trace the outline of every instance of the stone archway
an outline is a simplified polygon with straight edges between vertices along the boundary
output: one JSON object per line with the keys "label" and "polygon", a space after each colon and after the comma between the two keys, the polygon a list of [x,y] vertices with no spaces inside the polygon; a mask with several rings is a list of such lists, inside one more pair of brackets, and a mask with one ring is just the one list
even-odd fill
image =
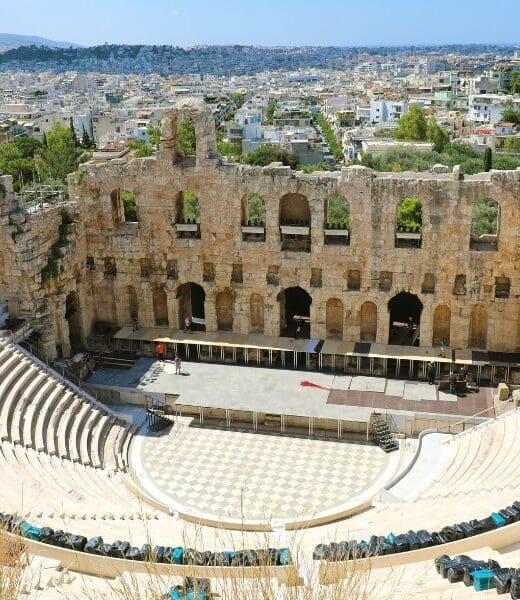
{"label": "stone archway", "polygon": [[481,305],[476,305],[472,310],[470,320],[470,332],[468,346],[469,348],[486,349],[487,347],[488,323],[488,316],[486,308]]}
{"label": "stone archway", "polygon": [[400,292],[391,299],[388,303],[388,308],[390,316],[389,339],[389,344],[406,345],[416,345],[419,339],[420,331],[420,321],[423,305],[417,296],[408,292]]}
{"label": "stone archway", "polygon": [[343,334],[344,310],[343,303],[339,298],[330,298],[326,304],[326,335],[328,338],[343,339]]}
{"label": "stone archway", "polygon": [[445,347],[450,345],[451,319],[451,311],[449,307],[445,305],[439,305],[434,309],[433,320],[433,330],[432,343],[434,346],[444,342]]}
{"label": "stone archway", "polygon": [[233,296],[229,290],[224,290],[216,295],[215,305],[217,324],[217,330],[232,331],[233,329],[233,306],[234,308]]}
{"label": "stone archway", "polygon": [[192,282],[188,282],[178,286],[176,294],[178,301],[178,306],[179,328],[182,329],[185,327],[185,316],[189,317],[192,321],[191,326],[193,330],[205,331],[205,292],[201,285]]}
{"label": "stone archway", "polygon": [[360,341],[367,342],[375,342],[377,333],[377,307],[372,301],[366,301],[361,305],[360,314]]}
{"label": "stone archway", "polygon": [[310,338],[310,308],[312,301],[312,297],[302,288],[298,286],[284,289],[279,295],[280,307],[280,331],[282,336]]}

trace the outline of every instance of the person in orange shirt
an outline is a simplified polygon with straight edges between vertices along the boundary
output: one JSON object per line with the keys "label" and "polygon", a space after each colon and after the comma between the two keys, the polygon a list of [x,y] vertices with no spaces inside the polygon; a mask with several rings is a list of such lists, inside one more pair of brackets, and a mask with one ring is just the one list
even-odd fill
{"label": "person in orange shirt", "polygon": [[163,362],[166,348],[163,342],[158,342],[156,346],[156,350],[158,357],[159,361]]}

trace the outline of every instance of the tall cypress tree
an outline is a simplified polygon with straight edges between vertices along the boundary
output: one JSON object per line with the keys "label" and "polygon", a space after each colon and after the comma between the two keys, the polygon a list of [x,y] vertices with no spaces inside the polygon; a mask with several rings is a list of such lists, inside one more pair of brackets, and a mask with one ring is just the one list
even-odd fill
{"label": "tall cypress tree", "polygon": [[484,170],[487,172],[491,170],[492,166],[492,151],[489,147],[485,149],[483,158],[484,166]]}
{"label": "tall cypress tree", "polygon": [[73,117],[71,116],[69,120],[69,125],[72,135],[73,140],[76,147],[80,144],[79,143],[75,132],[73,121]]}
{"label": "tall cypress tree", "polygon": [[87,131],[83,125],[83,131],[81,144],[82,146],[83,147],[88,149],[92,147],[92,142],[90,137]]}

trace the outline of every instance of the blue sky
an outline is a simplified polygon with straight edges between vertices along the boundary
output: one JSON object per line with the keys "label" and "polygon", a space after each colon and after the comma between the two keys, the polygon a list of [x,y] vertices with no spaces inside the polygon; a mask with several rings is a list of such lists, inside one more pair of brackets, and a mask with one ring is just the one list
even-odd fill
{"label": "blue sky", "polygon": [[16,0],[12,1],[0,0],[0,32],[35,35],[87,45],[102,43],[147,43],[183,45],[233,43],[263,45],[388,45],[422,43],[520,42],[520,0],[512,0],[246,0]]}

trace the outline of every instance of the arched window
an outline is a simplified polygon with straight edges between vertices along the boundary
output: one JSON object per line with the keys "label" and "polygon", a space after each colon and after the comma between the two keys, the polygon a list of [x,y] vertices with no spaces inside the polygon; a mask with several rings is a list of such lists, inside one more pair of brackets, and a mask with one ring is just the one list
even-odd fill
{"label": "arched window", "polygon": [[189,118],[184,118],[180,120],[178,127],[178,132],[179,148],[180,152],[183,157],[196,157],[196,148],[197,144],[195,127],[193,122]]}
{"label": "arched window", "polygon": [[242,231],[243,241],[265,241],[265,233],[266,207],[263,199],[258,193],[248,193],[243,196],[241,206]]}
{"label": "arched window", "polygon": [[328,338],[343,339],[343,329],[344,313],[343,302],[337,298],[331,298],[327,301],[326,308],[326,334]]}
{"label": "arched window", "polygon": [[497,201],[489,199],[482,199],[473,203],[472,208],[471,223],[470,246],[470,250],[495,251],[498,249],[499,222],[500,216],[500,207]]}
{"label": "arched window", "polygon": [[361,305],[360,314],[360,341],[371,342],[376,342],[377,326],[377,307],[373,302],[367,301]]}
{"label": "arched window", "polygon": [[217,326],[218,330],[233,331],[233,296],[229,290],[225,290],[218,293],[216,297],[216,306]]}
{"label": "arched window", "polygon": [[303,194],[290,193],[283,196],[280,200],[280,213],[279,217],[282,242],[282,250],[305,251],[309,252],[311,248],[311,217],[309,205],[307,198]]}
{"label": "arched window", "polygon": [[252,293],[250,297],[250,318],[249,333],[263,333],[264,329],[264,303],[263,299],[261,295],[256,293]]}
{"label": "arched window", "polygon": [[192,192],[187,190],[179,192],[176,197],[175,204],[175,226],[178,238],[201,238],[200,223],[200,206],[197,196]]}
{"label": "arched window", "polygon": [[468,346],[471,348],[486,349],[487,345],[488,321],[487,311],[485,307],[481,305],[477,305],[472,310],[470,320],[470,333]]}
{"label": "arched window", "polygon": [[136,200],[134,194],[128,190],[119,188],[111,193],[112,210],[114,221],[116,225],[121,225],[124,223],[138,223],[138,216]]}
{"label": "arched window", "polygon": [[434,309],[433,320],[433,335],[432,342],[434,346],[442,343],[446,346],[450,346],[451,320],[451,311],[449,307],[445,305],[439,305]]}
{"label": "arched window", "polygon": [[395,247],[402,248],[420,248],[422,236],[422,213],[423,211],[421,201],[416,197],[406,197],[401,200],[397,206],[396,213],[395,240]]}
{"label": "arched window", "polygon": [[325,237],[325,244],[330,245],[349,245],[350,241],[351,220],[350,213],[350,207],[348,201],[341,195],[337,194],[333,194],[325,201],[325,225],[324,229]]}

